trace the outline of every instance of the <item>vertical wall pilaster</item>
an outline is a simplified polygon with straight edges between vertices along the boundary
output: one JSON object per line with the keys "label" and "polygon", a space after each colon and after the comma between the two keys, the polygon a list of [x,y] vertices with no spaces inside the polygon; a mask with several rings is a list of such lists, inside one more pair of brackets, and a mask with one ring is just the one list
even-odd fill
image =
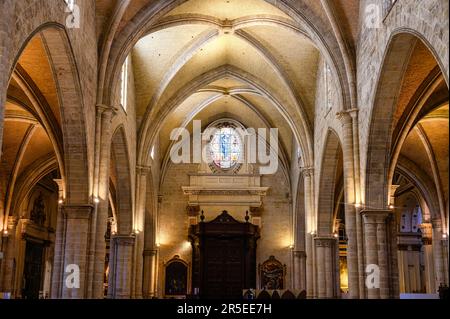
{"label": "vertical wall pilaster", "polygon": [[358,280],[359,288],[359,298],[365,298],[365,287],[364,252],[363,227],[360,213],[361,201],[362,201],[361,197],[360,164],[360,155],[359,122],[359,109],[352,109],[348,111],[352,119],[353,143],[354,161],[354,176],[355,198],[355,215],[356,221],[357,253],[358,264],[359,282]]}
{"label": "vertical wall pilaster", "polygon": [[366,252],[366,265],[373,265],[379,269],[379,287],[372,287],[368,288],[368,299],[377,299],[381,298],[385,299],[390,297],[389,273],[389,269],[388,265],[389,261],[389,250],[387,242],[387,221],[392,212],[383,210],[373,211],[364,210],[361,213],[363,217],[364,225],[364,232]]}
{"label": "vertical wall pilaster", "polygon": [[442,223],[440,219],[432,219],[432,233],[433,251],[435,267],[436,277],[436,286],[438,287],[441,285],[448,285],[448,262],[447,258],[448,250],[448,238],[444,238],[443,234]]}
{"label": "vertical wall pilaster", "polygon": [[114,252],[111,253],[110,270],[110,287],[108,293],[108,297],[116,299],[128,299],[131,297],[133,253],[135,242],[135,237],[127,235],[115,235],[111,237],[111,248]]}
{"label": "vertical wall pilaster", "polygon": [[14,266],[15,245],[16,241],[17,218],[13,216],[8,216],[7,223],[7,228],[3,230],[0,236],[2,236],[2,251],[4,255],[2,260],[0,258],[0,291],[2,292],[11,293],[11,297],[13,297],[14,291],[14,276],[16,270]]}
{"label": "vertical wall pilaster", "polygon": [[143,290],[143,298],[149,299],[155,297],[156,297],[156,277],[157,255],[157,250],[144,250],[143,254],[144,260],[143,265],[144,263]]}
{"label": "vertical wall pilaster", "polygon": [[336,281],[340,280],[336,277],[336,267],[335,263],[336,259],[335,252],[336,254],[336,245],[337,239],[330,237],[316,237],[314,239],[317,255],[316,261],[317,273],[318,298],[336,298],[338,295],[338,291],[336,291]]}
{"label": "vertical wall pilaster", "polygon": [[305,266],[306,270],[306,289],[308,298],[313,298],[316,296],[315,291],[315,281],[314,259],[315,259],[314,252],[314,247],[313,234],[315,230],[315,218],[313,200],[313,176],[314,172],[313,168],[303,168],[301,171],[301,175],[304,180],[305,208],[305,242],[306,264]]}
{"label": "vertical wall pilaster", "polygon": [[342,146],[343,150],[343,162],[345,209],[345,224],[348,241],[347,242],[347,256],[348,276],[349,294],[350,298],[355,299],[359,298],[360,284],[358,260],[357,223],[355,206],[356,202],[355,193],[354,147],[353,134],[353,125],[352,116],[347,112],[341,112],[336,115],[340,121],[341,119],[343,136]]}
{"label": "vertical wall pilaster", "polygon": [[145,259],[144,252],[146,233],[145,224],[146,215],[145,217],[145,208],[147,189],[147,177],[151,167],[138,167],[136,171],[136,198],[136,228],[141,231],[136,238],[136,242],[134,270],[134,285],[132,294],[134,298],[141,299],[143,296],[144,257]]}
{"label": "vertical wall pilaster", "polygon": [[[93,205],[66,205],[62,207],[64,218],[64,228],[63,235],[64,239],[63,250],[63,266],[61,270],[63,273],[62,277],[61,294],[58,298],[71,299],[83,299],[87,297],[88,250],[91,221],[93,210]],[[66,281],[71,274],[64,271],[74,264],[79,270],[79,288],[68,285]]]}
{"label": "vertical wall pilaster", "polygon": [[100,299],[104,297],[103,285],[104,281],[104,270],[106,251],[106,247],[105,236],[107,228],[107,224],[109,204],[109,172],[111,148],[111,123],[114,112],[113,108],[102,105],[97,105],[97,123],[101,126],[95,134],[100,134],[96,141],[99,145],[98,150],[98,167],[97,171],[98,177],[96,187],[96,195],[98,199],[95,212],[95,220],[93,220],[93,229],[92,236],[93,240],[90,263],[90,266],[92,270],[90,279],[91,281],[91,289],[90,298]]}

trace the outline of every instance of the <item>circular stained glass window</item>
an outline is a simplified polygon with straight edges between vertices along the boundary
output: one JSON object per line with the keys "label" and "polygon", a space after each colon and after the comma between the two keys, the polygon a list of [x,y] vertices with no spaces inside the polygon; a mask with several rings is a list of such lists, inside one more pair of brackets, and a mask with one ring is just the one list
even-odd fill
{"label": "circular stained glass window", "polygon": [[234,127],[229,124],[225,123],[224,124],[216,128],[210,142],[209,147],[211,162],[215,164],[215,166],[221,169],[225,170],[234,168],[240,161],[242,153],[242,142],[241,138],[239,134]]}

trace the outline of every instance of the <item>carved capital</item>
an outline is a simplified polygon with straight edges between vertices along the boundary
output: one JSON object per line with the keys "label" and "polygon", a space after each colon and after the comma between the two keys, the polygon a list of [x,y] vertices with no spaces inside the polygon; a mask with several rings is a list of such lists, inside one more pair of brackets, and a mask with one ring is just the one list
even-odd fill
{"label": "carved capital", "polygon": [[363,218],[365,224],[369,224],[374,223],[379,224],[386,223],[388,217],[392,215],[392,211],[386,210],[374,210],[370,211],[368,210],[364,210],[360,212],[360,213]]}
{"label": "carved capital", "polygon": [[293,251],[294,258],[306,258],[306,252],[304,251]]}
{"label": "carved capital", "polygon": [[422,239],[424,242],[425,244],[425,240],[430,240],[431,242],[432,234],[432,227],[433,227],[431,223],[423,223],[419,225],[420,230],[421,228],[422,235]]}
{"label": "carved capital", "polygon": [[313,177],[314,173],[314,168],[312,167],[304,167],[300,169],[300,174],[304,177],[302,178],[309,177]]}
{"label": "carved capital", "polygon": [[326,248],[332,247],[336,243],[337,239],[333,237],[315,237],[314,240],[316,247],[328,247]]}
{"label": "carved capital", "polygon": [[129,235],[115,235],[111,237],[113,238],[112,239],[116,245],[125,246],[133,246],[135,241],[135,236]]}
{"label": "carved capital", "polygon": [[341,121],[342,125],[352,124],[352,117],[348,111],[343,111],[336,113],[336,115],[337,119]]}
{"label": "carved capital", "polygon": [[90,219],[94,209],[94,205],[63,205],[62,208],[63,213],[66,219]]}
{"label": "carved capital", "polygon": [[153,249],[148,249],[150,250],[145,250],[143,251],[143,255],[144,257],[148,256],[153,257],[157,255],[157,250]]}
{"label": "carved capital", "polygon": [[151,167],[147,166],[143,166],[139,165],[137,166],[136,167],[136,171],[138,175],[146,175],[151,171]]}
{"label": "carved capital", "polygon": [[359,109],[355,108],[348,110],[349,115],[351,116],[354,121],[358,119],[359,111]]}

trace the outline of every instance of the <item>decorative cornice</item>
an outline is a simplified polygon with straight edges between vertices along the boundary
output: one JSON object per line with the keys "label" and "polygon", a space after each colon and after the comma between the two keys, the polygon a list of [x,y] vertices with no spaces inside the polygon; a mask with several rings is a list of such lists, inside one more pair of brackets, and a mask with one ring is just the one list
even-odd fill
{"label": "decorative cornice", "polygon": [[364,223],[369,223],[367,224],[374,223],[381,224],[386,222],[387,219],[393,212],[389,210],[362,210],[360,213],[364,220]]}
{"label": "decorative cornice", "polygon": [[337,241],[337,239],[333,237],[315,237],[314,240],[316,247],[332,247]]}
{"label": "decorative cornice", "polygon": [[208,188],[192,186],[183,186],[182,189],[184,195],[247,195],[266,196],[269,187],[256,187],[234,188]]}
{"label": "decorative cornice", "polygon": [[110,238],[115,242],[115,244],[123,246],[133,246],[135,242],[135,239],[136,237],[132,235],[114,235]]}

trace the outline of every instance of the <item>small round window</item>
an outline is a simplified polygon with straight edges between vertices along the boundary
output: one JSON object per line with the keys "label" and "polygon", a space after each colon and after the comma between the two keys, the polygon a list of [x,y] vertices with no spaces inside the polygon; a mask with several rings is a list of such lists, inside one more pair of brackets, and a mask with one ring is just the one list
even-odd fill
{"label": "small round window", "polygon": [[240,161],[242,154],[242,141],[240,136],[235,127],[228,123],[222,123],[221,125],[216,127],[210,141],[209,146],[209,154],[211,158],[211,162],[218,168],[224,170],[233,169]]}

